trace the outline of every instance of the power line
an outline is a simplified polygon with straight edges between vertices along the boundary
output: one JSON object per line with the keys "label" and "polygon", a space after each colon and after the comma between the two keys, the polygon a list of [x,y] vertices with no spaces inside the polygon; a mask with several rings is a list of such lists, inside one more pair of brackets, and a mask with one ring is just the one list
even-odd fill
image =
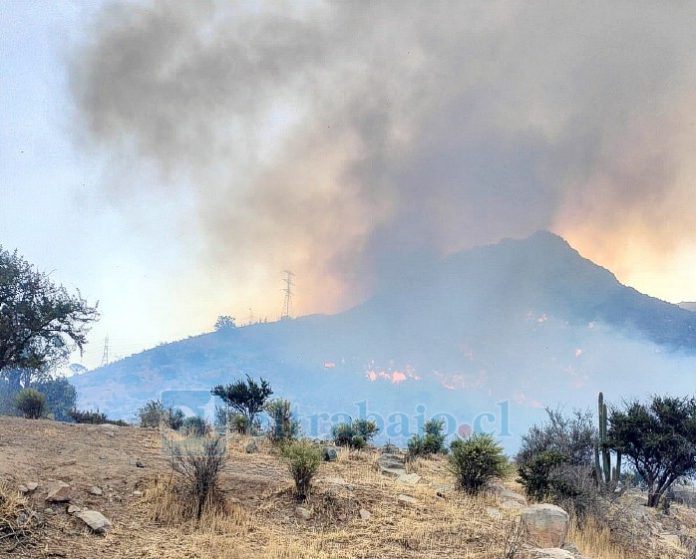
{"label": "power line", "polygon": [[105,338],[102,358],[101,365],[102,366],[108,365],[110,361],[109,350],[109,339],[108,334]]}
{"label": "power line", "polygon": [[284,276],[283,281],[285,284],[285,286],[282,291],[283,291],[285,295],[284,298],[283,311],[281,316],[281,320],[286,320],[290,318],[291,307],[293,294],[293,288],[295,285],[294,280],[295,274],[288,270],[283,271]]}

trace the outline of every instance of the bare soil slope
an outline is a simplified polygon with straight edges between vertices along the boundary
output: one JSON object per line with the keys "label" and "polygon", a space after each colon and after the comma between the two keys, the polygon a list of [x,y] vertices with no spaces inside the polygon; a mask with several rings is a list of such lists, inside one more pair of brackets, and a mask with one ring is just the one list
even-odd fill
{"label": "bare soil slope", "polygon": [[[338,462],[324,464],[310,501],[305,505],[313,514],[309,520],[298,518],[289,475],[273,450],[263,444],[259,453],[246,454],[244,440],[229,440],[229,460],[223,476],[223,487],[233,510],[229,518],[199,530],[189,525],[168,526],[153,519],[149,497],[157,480],[166,480],[171,474],[159,432],[131,427],[78,425],[0,417],[0,476],[14,484],[36,481],[40,486],[29,498],[34,509],[40,512],[46,523],[35,546],[15,549],[13,557],[121,558],[354,557],[404,558],[456,556],[491,559],[501,557],[508,526],[504,520],[493,521],[486,513],[487,500],[468,498],[452,491],[444,462],[436,460],[413,465],[423,479],[416,485],[402,484],[379,473],[375,468],[376,453],[340,453]],[[66,513],[67,504],[50,504],[44,501],[50,485],[58,480],[70,484],[71,504],[101,512],[114,524],[105,536],[93,534],[76,518]],[[100,497],[89,492],[94,485],[104,491]],[[406,504],[398,499],[403,494],[414,499]],[[369,512],[369,519],[362,518],[360,510]],[[54,513],[43,512],[49,506]]]}

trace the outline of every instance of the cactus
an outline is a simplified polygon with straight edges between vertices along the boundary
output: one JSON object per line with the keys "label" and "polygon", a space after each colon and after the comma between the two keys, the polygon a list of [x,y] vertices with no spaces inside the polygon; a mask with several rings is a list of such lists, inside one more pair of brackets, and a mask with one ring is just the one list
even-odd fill
{"label": "cactus", "polygon": [[607,426],[608,422],[607,413],[607,407],[604,401],[603,393],[600,392],[598,396],[598,404],[599,436],[598,441],[595,445],[595,466],[597,481],[606,488],[615,486],[619,481],[621,473],[621,452],[616,452],[615,466],[612,469],[611,451],[608,445],[607,438]]}

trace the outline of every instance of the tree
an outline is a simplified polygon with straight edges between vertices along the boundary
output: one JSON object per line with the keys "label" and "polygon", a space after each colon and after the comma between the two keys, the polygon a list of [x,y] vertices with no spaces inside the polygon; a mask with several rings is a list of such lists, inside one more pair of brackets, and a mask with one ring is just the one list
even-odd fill
{"label": "tree", "polygon": [[268,398],[273,392],[268,382],[261,377],[259,384],[255,381],[247,374],[246,380],[239,380],[231,384],[225,386],[221,385],[214,387],[211,393],[216,396],[220,397],[227,405],[241,414],[246,419],[247,430],[251,429],[255,419],[259,412],[261,412]]}
{"label": "tree", "polygon": [[12,390],[19,390],[22,386],[22,380],[27,371],[41,370],[64,361],[74,349],[83,350],[90,324],[98,318],[97,308],[87,304],[78,292],[73,296],[62,286],[56,285],[47,274],[40,272],[16,252],[9,252],[0,247],[0,377],[7,379]]}
{"label": "tree", "polygon": [[648,486],[648,507],[657,507],[663,495],[678,478],[696,473],[696,399],[692,397],[667,397],[653,396],[650,402],[646,404],[635,401],[626,403],[623,410],[612,409],[609,420],[608,444],[613,449],[622,453],[632,465]]}
{"label": "tree", "polygon": [[228,315],[220,315],[217,319],[214,326],[215,330],[218,331],[230,330],[236,328],[236,319]]}
{"label": "tree", "polygon": [[71,418],[70,411],[75,408],[77,395],[75,387],[64,377],[52,378],[30,385],[35,388],[45,395],[47,412],[52,415],[55,420],[62,421],[67,421]]}

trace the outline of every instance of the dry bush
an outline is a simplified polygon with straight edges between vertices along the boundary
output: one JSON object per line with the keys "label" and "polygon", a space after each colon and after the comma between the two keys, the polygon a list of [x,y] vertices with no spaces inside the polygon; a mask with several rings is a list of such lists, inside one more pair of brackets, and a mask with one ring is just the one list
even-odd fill
{"label": "dry bush", "polygon": [[200,519],[196,519],[191,501],[186,498],[186,494],[174,476],[156,478],[146,491],[145,500],[149,507],[150,519],[168,526],[187,526],[194,531],[216,534],[225,534],[245,532],[248,526],[248,516],[239,506],[227,504],[226,500],[209,501],[204,507]]}
{"label": "dry bush", "polygon": [[170,463],[178,481],[174,486],[175,490],[183,501],[186,507],[182,512],[184,517],[191,517],[200,520],[204,510],[217,509],[224,510],[224,498],[219,487],[219,476],[227,458],[225,439],[220,437],[188,439],[179,443],[170,443],[171,458]]}
{"label": "dry bush", "polygon": [[29,544],[37,537],[41,524],[37,515],[30,507],[26,498],[22,497],[14,487],[8,481],[0,481],[0,550],[6,553],[10,553],[20,545]]}

